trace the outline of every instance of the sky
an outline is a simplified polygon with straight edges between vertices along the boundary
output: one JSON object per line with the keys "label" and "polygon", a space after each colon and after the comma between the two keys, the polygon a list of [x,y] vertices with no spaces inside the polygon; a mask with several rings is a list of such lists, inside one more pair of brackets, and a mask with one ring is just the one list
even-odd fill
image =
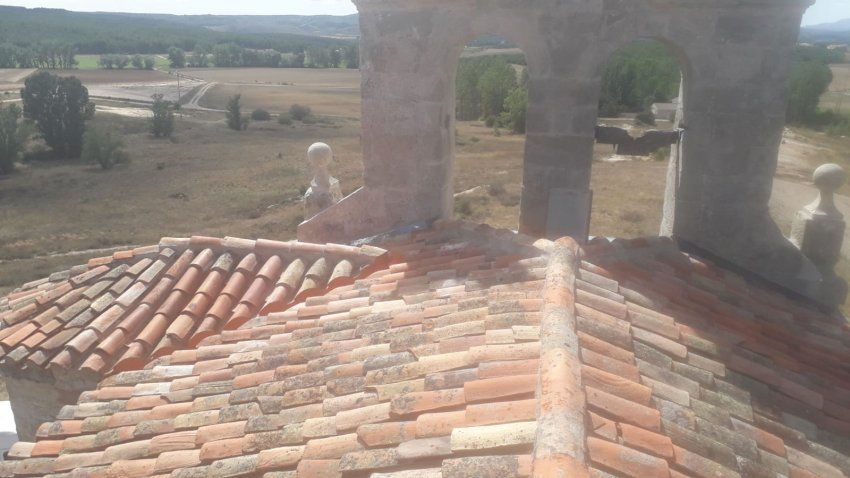
{"label": "sky", "polygon": [[[237,14],[276,15],[288,14],[299,15],[315,15],[319,14],[340,15],[355,13],[356,9],[350,0],[250,0],[239,2],[227,0],[135,0],[131,2],[112,0],[0,0],[1,4],[30,7],[61,8],[77,11],[113,11],[147,13],[198,14]],[[803,22],[804,25],[827,23],[850,17],[850,0],[817,0],[816,4],[808,10]]]}
{"label": "sky", "polygon": [[831,23],[843,19],[850,18],[850,0],[818,0],[814,6],[810,7],[803,20],[803,25],[814,25],[824,23]]}
{"label": "sky", "polygon": [[316,15],[320,14],[333,15],[343,15],[356,13],[356,8],[350,0],[247,0],[239,2],[227,0],[135,0],[131,2],[113,0],[0,0],[0,5],[21,6],[32,8],[59,8],[76,11],[100,11],[146,13],[195,14],[242,15]]}

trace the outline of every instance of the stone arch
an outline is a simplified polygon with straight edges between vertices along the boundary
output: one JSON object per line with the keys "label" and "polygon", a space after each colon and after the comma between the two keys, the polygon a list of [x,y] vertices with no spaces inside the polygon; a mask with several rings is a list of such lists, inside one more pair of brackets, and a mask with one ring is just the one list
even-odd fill
{"label": "stone arch", "polygon": [[[661,203],[657,211],[652,211],[647,218],[641,210],[627,209],[606,212],[615,216],[625,222],[633,222],[631,233],[622,225],[616,232],[620,235],[654,235],[660,230],[661,235],[672,235],[675,221],[675,200],[682,171],[682,164],[687,160],[686,147],[687,137],[683,133],[671,147],[666,175],[658,188],[658,195],[641,196],[640,201],[654,201],[656,197]],[[671,132],[680,128],[686,127],[690,80],[693,74],[692,65],[685,49],[675,41],[662,35],[631,32],[620,35],[606,43],[606,47],[600,56],[595,75],[599,82],[600,93],[604,88],[604,73],[617,54],[633,46],[643,43],[660,45],[678,67],[680,78],[678,93],[678,106],[671,121],[663,120],[659,129]],[[596,188],[594,213],[591,217],[591,228],[608,236],[616,231],[599,230],[600,208],[604,208],[604,204],[612,200],[604,189],[599,192],[599,174],[605,174],[600,168],[616,169],[614,165],[594,166],[593,182]],[[648,181],[658,177],[659,172],[657,167],[652,163],[648,165],[623,165],[622,168],[657,169],[649,174]],[[597,124],[601,124],[602,108],[597,111]],[[647,228],[656,224],[660,217],[659,228],[651,230]],[[639,30],[646,27],[637,25],[635,29]],[[600,104],[604,101],[600,94]],[[613,126],[619,126],[615,120]],[[651,224],[639,224],[646,221]],[[597,142],[597,153],[600,146]]]}
{"label": "stone arch", "polygon": [[[493,127],[479,122],[480,116],[463,118],[461,114],[458,82],[465,48],[477,39],[492,36],[502,38],[516,47],[524,59],[526,73],[530,76],[529,56],[523,47],[526,43],[519,41],[513,33],[503,34],[492,31],[474,29],[464,36],[461,45],[452,49],[452,62],[450,63],[451,79],[446,96],[454,112],[453,123],[449,129],[453,150],[450,156],[450,181],[458,191],[473,188],[484,187],[464,199],[472,204],[487,203],[488,211],[502,217],[497,226],[513,229],[518,229],[525,154],[525,133],[512,133],[508,126],[500,126],[502,133],[497,137],[493,135]],[[474,136],[484,141],[497,142],[505,148],[496,148],[491,157],[487,158],[487,168],[494,167],[508,174],[502,178],[488,177],[489,181],[473,181],[469,174],[458,177],[458,161],[464,158],[462,150],[466,143],[459,141],[461,135]],[[480,218],[481,214],[471,214],[467,218]],[[518,74],[516,87],[523,86]],[[457,215],[458,208],[452,208]],[[511,63],[512,68],[518,68]],[[515,150],[519,146],[521,150]]]}

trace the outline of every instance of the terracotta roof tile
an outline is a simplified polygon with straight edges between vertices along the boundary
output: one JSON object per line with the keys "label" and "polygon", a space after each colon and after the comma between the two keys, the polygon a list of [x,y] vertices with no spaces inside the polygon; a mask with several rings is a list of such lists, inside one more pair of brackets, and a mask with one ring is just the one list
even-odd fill
{"label": "terracotta roof tile", "polygon": [[[5,353],[11,357],[29,339],[70,368],[102,358],[104,370],[121,363],[116,372],[39,430],[36,444],[17,444],[5,469],[14,477],[75,472],[75,476],[368,476],[372,478],[515,476],[805,476],[849,476],[850,341],[846,327],[717,267],[680,253],[669,240],[597,242],[583,250],[570,241],[542,242],[462,224],[439,223],[429,229],[384,241],[389,253],[377,262],[371,249],[207,238],[164,240],[159,249],[145,249],[144,266],[134,257],[111,257],[97,274],[71,280],[73,294],[99,303],[101,311],[47,331],[33,319],[56,306],[56,319],[71,321],[92,308],[88,302],[63,316],[79,299],[39,304],[39,295],[86,271],[37,284],[32,294],[15,293],[19,310],[31,299],[37,307],[0,341],[27,328]],[[135,296],[142,276],[152,288]],[[113,307],[127,312],[112,322]]]}
{"label": "terracotta roof tile", "polygon": [[[194,238],[187,240],[164,239],[160,245],[120,252],[77,269],[77,275],[58,274],[45,281],[27,285],[34,290],[22,290],[9,295],[10,310],[0,310],[0,315],[7,326],[0,339],[5,355],[0,356],[3,366],[15,368],[26,362],[38,367],[81,368],[99,374],[142,367],[147,360],[187,347],[191,347],[225,327],[236,328],[265,304],[272,286],[288,263],[321,262],[334,270],[339,266],[334,286],[344,283],[371,265],[382,252],[376,248],[339,248],[291,243],[266,244],[261,253],[254,248],[254,242],[232,239]],[[326,284],[313,278],[306,286],[311,292],[322,293]],[[294,297],[285,297],[277,306],[282,309],[294,304]],[[301,279],[291,277],[293,287],[305,285]],[[245,307],[245,317],[239,316],[240,301]],[[257,285],[247,289],[251,280]],[[33,302],[20,302],[31,297]]]}

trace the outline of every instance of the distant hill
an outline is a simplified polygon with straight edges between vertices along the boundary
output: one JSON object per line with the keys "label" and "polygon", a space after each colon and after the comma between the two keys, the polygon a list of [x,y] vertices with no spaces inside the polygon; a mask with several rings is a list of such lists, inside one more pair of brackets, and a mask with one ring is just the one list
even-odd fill
{"label": "distant hill", "polygon": [[801,41],[807,42],[820,43],[834,42],[837,43],[850,43],[850,18],[835,22],[824,24],[803,27],[801,33]]}
{"label": "distant hill", "polygon": [[[80,54],[133,53],[162,53],[173,45],[190,51],[200,44],[212,45],[231,42],[246,48],[273,49],[283,52],[293,52],[314,46],[325,47],[343,41],[326,38],[344,30],[342,23],[334,28],[334,19],[347,17],[330,17],[323,21],[320,16],[312,25],[304,17],[289,19],[290,28],[271,28],[276,24],[273,17],[184,17],[168,15],[139,15],[119,13],[86,13],[55,9],[29,9],[21,7],[0,6],[0,44],[11,43],[24,48],[45,43],[73,45]],[[305,32],[311,31],[309,35],[290,31],[299,30]],[[323,34],[325,26],[331,34]],[[259,28],[264,22],[268,27]],[[204,23],[201,19],[211,20]]]}
{"label": "distant hill", "polygon": [[137,18],[150,19],[155,19],[209,29],[217,32],[236,33],[290,34],[343,38],[354,38],[359,37],[359,24],[358,15],[336,16],[323,15],[315,16],[304,16],[286,15],[264,16],[180,15],[149,14],[120,14]]}

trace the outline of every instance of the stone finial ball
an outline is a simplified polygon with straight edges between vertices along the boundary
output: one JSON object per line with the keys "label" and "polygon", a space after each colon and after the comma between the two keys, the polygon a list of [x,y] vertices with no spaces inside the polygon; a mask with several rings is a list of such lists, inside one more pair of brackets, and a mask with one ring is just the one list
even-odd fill
{"label": "stone finial ball", "polygon": [[326,165],[333,159],[333,152],[330,146],[324,143],[315,143],[308,148],[308,159],[315,164],[319,163],[320,164]]}
{"label": "stone finial ball", "polygon": [[843,186],[847,179],[847,173],[841,166],[834,164],[824,164],[815,170],[813,177],[814,183],[816,187],[823,191],[834,191]]}

